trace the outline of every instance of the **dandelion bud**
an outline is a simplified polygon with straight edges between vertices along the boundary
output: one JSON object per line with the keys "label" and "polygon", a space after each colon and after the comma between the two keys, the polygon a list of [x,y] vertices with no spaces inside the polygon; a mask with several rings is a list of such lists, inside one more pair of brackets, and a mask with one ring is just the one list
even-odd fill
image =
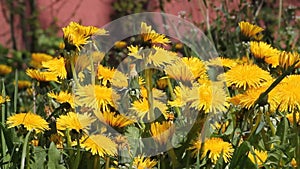
{"label": "dandelion bud", "polygon": [[[293,53],[284,51],[280,53],[279,60],[279,65],[285,69],[286,69],[290,66],[291,66],[296,62],[299,60],[299,54],[296,52],[291,52]],[[295,66],[295,68],[300,68],[300,63],[297,63]]]}

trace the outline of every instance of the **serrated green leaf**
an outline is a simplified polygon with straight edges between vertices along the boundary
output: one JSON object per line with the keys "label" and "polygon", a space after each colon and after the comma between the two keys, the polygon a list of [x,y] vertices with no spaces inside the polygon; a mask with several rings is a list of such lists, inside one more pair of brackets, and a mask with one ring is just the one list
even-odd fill
{"label": "serrated green leaf", "polygon": [[139,137],[140,139],[140,132],[138,128],[133,126],[129,126],[131,127],[128,127],[125,133],[125,137],[129,140],[128,141],[132,155],[135,156],[135,155],[137,151],[137,148],[140,146],[136,146],[140,144]]}
{"label": "serrated green leaf", "polygon": [[50,145],[48,153],[48,163],[47,165],[49,169],[55,168],[56,169],[65,169],[65,167],[64,166],[60,164],[61,157],[61,153],[60,152],[56,147],[56,145],[52,142]]}
{"label": "serrated green leaf", "polygon": [[30,164],[30,168],[45,168],[46,157],[47,155],[46,150],[41,147],[33,147],[33,159],[31,163]]}

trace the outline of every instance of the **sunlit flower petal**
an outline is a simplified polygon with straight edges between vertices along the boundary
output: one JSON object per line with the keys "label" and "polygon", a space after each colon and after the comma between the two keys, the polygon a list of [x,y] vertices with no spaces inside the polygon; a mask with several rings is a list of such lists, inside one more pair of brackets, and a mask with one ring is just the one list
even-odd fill
{"label": "sunlit flower petal", "polygon": [[234,85],[238,88],[246,89],[251,88],[256,88],[260,86],[265,82],[272,80],[272,78],[269,73],[269,72],[263,70],[256,65],[239,65],[234,67],[225,73],[225,79],[228,87],[229,86]]}
{"label": "sunlit flower petal", "polygon": [[13,115],[9,117],[8,118],[6,123],[7,123],[9,127],[8,128],[14,127],[16,126],[23,125],[28,131],[32,130],[36,130],[37,132],[41,132],[49,129],[48,123],[40,116],[36,114],[34,114],[30,112],[26,113],[20,113]]}
{"label": "sunlit flower petal", "polygon": [[57,128],[59,130],[64,130],[68,129],[72,130],[76,130],[78,133],[82,131],[86,132],[89,128],[91,124],[96,120],[88,114],[87,113],[83,114],[79,114],[72,112],[70,112],[66,115],[60,115],[56,122]]}
{"label": "sunlit flower petal", "polygon": [[96,155],[96,154],[102,157],[107,156],[105,155],[113,156],[117,155],[117,144],[114,142],[109,138],[100,134],[96,135],[92,135],[86,138],[87,137],[83,137],[81,140],[82,143],[80,145],[87,150],[92,151],[90,152],[94,155]]}

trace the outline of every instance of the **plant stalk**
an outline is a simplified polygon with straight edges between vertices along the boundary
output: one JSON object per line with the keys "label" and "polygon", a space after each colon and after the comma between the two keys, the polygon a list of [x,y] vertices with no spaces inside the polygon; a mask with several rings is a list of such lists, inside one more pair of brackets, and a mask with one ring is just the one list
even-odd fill
{"label": "plant stalk", "polygon": [[149,112],[148,113],[148,120],[150,121],[154,120],[155,116],[154,118],[154,102],[152,90],[152,70],[150,69],[146,69],[145,72],[145,77],[146,87],[148,99]]}

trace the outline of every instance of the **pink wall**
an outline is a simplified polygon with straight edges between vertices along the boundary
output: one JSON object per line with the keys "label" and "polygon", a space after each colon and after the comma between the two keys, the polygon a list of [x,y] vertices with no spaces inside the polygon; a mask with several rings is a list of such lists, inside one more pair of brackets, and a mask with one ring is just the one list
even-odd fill
{"label": "pink wall", "polygon": [[[79,22],[84,25],[91,25],[100,27],[104,25],[110,21],[110,14],[112,13],[111,4],[112,0],[36,0],[40,11],[40,19],[43,28],[48,27],[52,22],[54,17],[55,19],[56,17],[58,26],[61,28],[65,26],[71,21],[75,21]],[[190,0],[188,3],[188,0],[171,0],[171,2],[165,4],[165,12],[171,14],[177,15],[181,11],[186,11],[187,14],[191,14],[191,16],[187,18],[199,22],[203,21],[204,16],[200,8],[202,0]],[[4,17],[2,12],[0,12],[0,23],[1,27],[0,32],[0,44],[1,44],[7,47],[11,47],[10,36],[10,30],[9,26]],[[158,0],[149,0],[148,11],[159,11],[158,6]],[[292,0],[284,0],[285,6],[292,4],[300,7],[300,2]],[[16,35],[18,49],[22,48],[21,39],[21,34],[17,30]],[[230,5],[233,9],[238,5],[239,0],[230,1]],[[209,16],[210,20],[212,20],[216,17],[214,13],[210,11]],[[210,0],[217,6],[220,4],[221,0]],[[0,4],[0,9],[5,9],[1,3]],[[62,31],[60,31],[58,35],[62,35]],[[16,29],[18,26],[16,24]]]}

